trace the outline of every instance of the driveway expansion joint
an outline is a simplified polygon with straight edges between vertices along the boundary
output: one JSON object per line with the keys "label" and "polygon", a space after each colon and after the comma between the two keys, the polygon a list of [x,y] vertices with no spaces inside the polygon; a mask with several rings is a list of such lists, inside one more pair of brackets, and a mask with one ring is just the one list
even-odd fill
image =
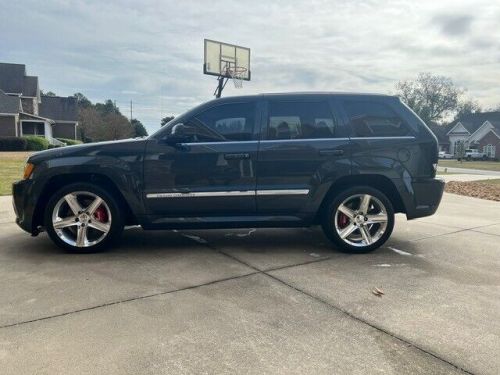
{"label": "driveway expansion joint", "polygon": [[197,288],[211,285],[255,275],[261,272],[253,272],[215,280],[200,284],[177,289],[148,294],[124,299],[121,300],[108,302],[92,306],[74,310],[52,315],[19,322],[2,325],[1,324],[0,329],[13,327],[22,325],[70,315],[77,313],[103,308],[124,303],[132,302],[136,301],[179,292],[195,289]]}
{"label": "driveway expansion joint", "polygon": [[451,366],[464,373],[474,375],[473,373],[439,356],[439,355],[417,345],[385,329],[367,321],[340,307],[332,304],[331,303],[292,285],[277,277],[268,273],[273,271],[296,267],[324,261],[331,259],[330,257],[326,258],[318,259],[301,264],[297,264],[280,267],[263,271],[252,265],[246,262],[241,260],[234,256],[223,251],[217,249],[214,246],[207,243],[206,246],[220,254],[221,254],[243,265],[255,270],[257,274],[262,274],[272,279],[277,282],[282,284],[306,296],[339,312],[360,323],[364,324],[409,346],[446,364]]}

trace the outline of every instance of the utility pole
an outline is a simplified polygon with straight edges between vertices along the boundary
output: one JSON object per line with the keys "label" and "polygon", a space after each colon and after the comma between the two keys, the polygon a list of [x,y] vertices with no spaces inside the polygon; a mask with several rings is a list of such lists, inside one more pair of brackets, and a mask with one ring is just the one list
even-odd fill
{"label": "utility pole", "polygon": [[133,109],[132,109],[133,107],[132,100],[130,100],[130,122],[132,121],[133,115]]}

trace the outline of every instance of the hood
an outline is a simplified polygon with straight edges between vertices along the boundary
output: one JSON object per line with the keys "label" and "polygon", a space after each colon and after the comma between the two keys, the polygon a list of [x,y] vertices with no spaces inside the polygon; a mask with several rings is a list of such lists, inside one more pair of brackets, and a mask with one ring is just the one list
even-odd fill
{"label": "hood", "polygon": [[28,162],[35,164],[48,160],[66,157],[81,156],[93,156],[109,154],[122,151],[127,151],[143,149],[140,146],[146,142],[147,138],[136,138],[132,139],[126,139],[122,140],[88,143],[51,149],[34,153],[28,158]]}

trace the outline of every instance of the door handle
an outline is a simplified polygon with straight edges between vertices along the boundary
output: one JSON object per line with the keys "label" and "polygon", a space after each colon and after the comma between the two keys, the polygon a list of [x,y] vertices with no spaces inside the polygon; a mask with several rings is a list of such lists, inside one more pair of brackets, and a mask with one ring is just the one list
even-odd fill
{"label": "door handle", "polygon": [[344,154],[344,150],[340,149],[327,149],[325,150],[321,150],[320,149],[319,154],[324,156],[328,155],[333,156],[341,156]]}
{"label": "door handle", "polygon": [[248,159],[250,158],[250,154],[248,153],[228,153],[224,154],[224,159],[229,160]]}

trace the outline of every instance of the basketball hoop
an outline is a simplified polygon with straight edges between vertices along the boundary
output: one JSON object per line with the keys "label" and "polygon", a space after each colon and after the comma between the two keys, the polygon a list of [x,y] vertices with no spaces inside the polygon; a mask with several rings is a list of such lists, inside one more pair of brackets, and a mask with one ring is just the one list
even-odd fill
{"label": "basketball hoop", "polygon": [[217,87],[214,92],[215,98],[220,98],[223,90],[229,79],[233,81],[235,88],[242,88],[244,81],[251,81],[250,56],[250,49],[248,48],[231,44],[205,39],[204,42],[204,59],[203,70],[204,74],[217,76]]}
{"label": "basketball hoop", "polygon": [[243,79],[247,69],[243,67],[234,67],[232,68],[227,68],[226,70],[227,74],[231,77],[233,81],[234,87],[238,89],[242,88],[243,84]]}

